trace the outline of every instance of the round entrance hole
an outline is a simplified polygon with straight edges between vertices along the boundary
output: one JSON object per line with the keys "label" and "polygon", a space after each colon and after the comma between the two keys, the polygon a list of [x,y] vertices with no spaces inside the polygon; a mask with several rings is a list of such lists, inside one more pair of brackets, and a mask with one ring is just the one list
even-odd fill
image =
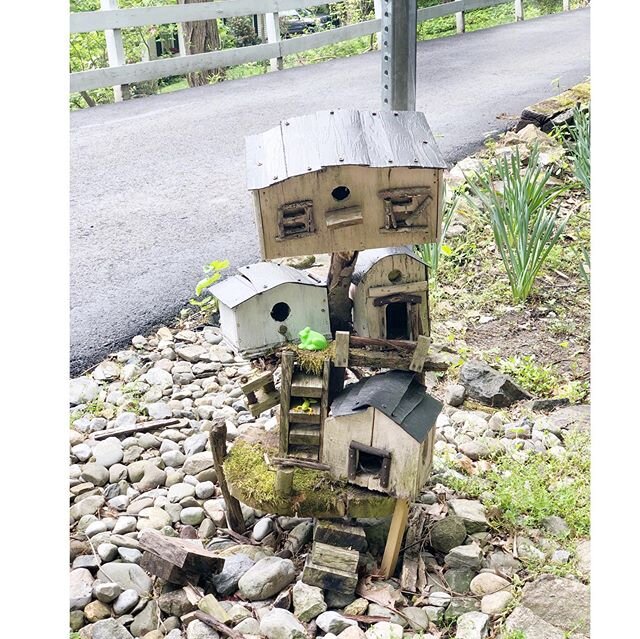
{"label": "round entrance hole", "polygon": [[277,302],[272,308],[270,314],[273,320],[281,322],[287,319],[290,313],[290,309],[289,305],[283,302]]}
{"label": "round entrance hole", "polygon": [[341,185],[333,189],[331,193],[332,197],[337,201],[342,201],[346,199],[350,194],[350,190],[347,186]]}
{"label": "round entrance hole", "polygon": [[394,269],[389,272],[388,277],[389,281],[392,282],[397,282],[401,279],[402,275],[401,271],[397,269]]}

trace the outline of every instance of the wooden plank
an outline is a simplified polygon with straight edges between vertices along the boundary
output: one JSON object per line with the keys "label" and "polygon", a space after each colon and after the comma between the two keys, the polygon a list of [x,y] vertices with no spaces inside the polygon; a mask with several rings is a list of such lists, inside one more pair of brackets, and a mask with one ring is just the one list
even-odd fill
{"label": "wooden plank", "polygon": [[411,514],[408,525],[401,575],[401,587],[403,591],[410,592],[418,592],[418,578],[421,543],[426,517],[425,511],[417,506]]}
{"label": "wooden plank", "polygon": [[321,377],[315,375],[304,373],[300,371],[297,371],[293,374],[291,386],[291,395],[296,397],[309,398],[321,398],[323,386]]}
{"label": "wooden plank", "polygon": [[314,542],[312,547],[311,556],[311,562],[318,566],[347,573],[356,573],[359,560],[359,551],[334,546],[319,542]]}
{"label": "wooden plank", "polygon": [[149,573],[158,577],[170,583],[180,585],[197,584],[200,577],[199,573],[185,571],[166,560],[151,552],[144,551],[140,560],[140,566]]}
{"label": "wooden plank", "polygon": [[321,421],[320,406],[316,407],[313,407],[313,412],[309,413],[305,412],[289,411],[288,416],[288,420],[290,425],[294,423],[299,424],[320,424],[322,420]]}
{"label": "wooden plank", "polygon": [[292,467],[309,468],[315,470],[326,471],[330,471],[330,466],[326,464],[311,461],[288,458],[272,458],[272,463],[285,467]]}
{"label": "wooden plank", "polygon": [[416,348],[413,355],[409,368],[411,371],[418,372],[422,372],[426,360],[428,356],[431,340],[429,337],[419,334]]}
{"label": "wooden plank", "polygon": [[336,210],[330,210],[326,212],[326,224],[330,229],[334,229],[357,224],[361,224],[363,221],[362,209],[358,206],[355,206]]}
{"label": "wooden plank", "polygon": [[261,413],[270,408],[277,405],[280,401],[280,393],[276,392],[270,394],[266,394],[263,399],[259,400],[254,404],[249,404],[248,406],[251,413],[253,417],[258,417]]}
{"label": "wooden plank", "polygon": [[307,562],[304,567],[301,579],[304,583],[322,588],[327,590],[336,591],[345,594],[354,594],[358,582],[358,578],[357,574],[330,569],[313,564],[308,556]]}
{"label": "wooden plank", "polygon": [[420,281],[395,285],[371,287],[369,290],[369,296],[374,298],[383,297],[400,293],[418,293],[427,290],[428,286],[428,281]]}
{"label": "wooden plank", "polygon": [[321,417],[320,428],[320,440],[318,452],[318,459],[322,459],[322,451],[324,443],[323,433],[325,420],[327,419],[329,412],[330,406],[329,402],[330,384],[331,363],[330,359],[325,359],[323,366],[323,372],[322,379],[323,391],[320,404]]}
{"label": "wooden plank", "polygon": [[455,0],[455,1],[417,10],[417,23],[444,16],[461,11],[466,8],[467,0]]}
{"label": "wooden plank", "polygon": [[307,428],[298,428],[292,427],[289,431],[289,445],[319,446],[321,437],[319,430],[314,430]]}
{"label": "wooden plank", "polygon": [[176,418],[170,418],[143,422],[134,425],[120,428],[108,429],[93,434],[92,439],[99,441],[113,436],[117,437],[146,432],[168,427],[179,424],[181,420]]}
{"label": "wooden plank", "polygon": [[240,389],[245,395],[250,392],[263,387],[269,382],[273,383],[273,371],[265,371],[251,378],[244,376],[240,378],[241,384]]}
{"label": "wooden plank", "polygon": [[188,572],[216,574],[221,571],[225,560],[212,552],[204,549],[199,541],[164,536],[154,529],[143,529],[139,534],[138,541],[141,549],[148,551],[177,567]]}
{"label": "wooden plank", "polygon": [[525,19],[524,14],[523,0],[514,0],[515,10],[515,17],[516,21],[522,21]]}
{"label": "wooden plank", "polygon": [[392,576],[395,570],[404,534],[407,524],[409,508],[409,503],[407,499],[397,499],[396,502],[389,532],[381,564],[381,573],[384,578],[388,578]]}
{"label": "wooden plank", "polygon": [[[281,42],[281,36],[279,18],[279,12],[269,12],[264,14],[267,37],[267,42],[272,43]],[[283,69],[283,58],[279,56],[270,60],[270,71],[277,71]]]}
{"label": "wooden plank", "polygon": [[[108,61],[110,67],[118,67],[126,64],[126,60],[123,43],[121,29],[108,29],[104,32],[107,48]],[[115,102],[126,100],[130,98],[129,86],[125,84],[123,85],[117,85],[113,87],[114,97]],[[118,8],[118,0],[100,0],[101,10],[106,11]]]}
{"label": "wooden plank", "polygon": [[350,335],[348,331],[336,331],[335,336],[335,348],[334,365],[340,368],[344,368],[348,367],[349,353]]}
{"label": "wooden plank", "polygon": [[287,350],[282,353],[281,364],[280,413],[279,436],[279,454],[285,457],[288,453],[289,421],[289,414],[291,398],[291,386],[293,371],[294,359],[294,355],[293,351]]}
{"label": "wooden plank", "polygon": [[233,639],[243,639],[244,635],[230,628],[210,615],[200,611],[195,611],[192,617],[201,621],[212,628],[214,628],[217,632]]}
{"label": "wooden plank", "polygon": [[350,548],[362,552],[366,551],[368,545],[365,533],[361,526],[355,526],[329,521],[319,521],[315,527],[314,536],[314,541],[343,548]]}
{"label": "wooden plank", "polygon": [[[359,367],[383,368],[403,370],[410,370],[410,365],[411,361],[409,355],[401,352],[381,351],[371,351],[363,349],[350,348],[350,366]],[[423,370],[430,371],[444,371],[448,370],[450,363],[445,356],[436,353],[428,355],[425,361]]]}

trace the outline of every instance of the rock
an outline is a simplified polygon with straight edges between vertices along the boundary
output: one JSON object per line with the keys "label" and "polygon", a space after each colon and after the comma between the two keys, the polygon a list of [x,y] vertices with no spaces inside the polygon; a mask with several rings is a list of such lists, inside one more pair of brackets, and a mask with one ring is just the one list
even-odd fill
{"label": "rock", "polygon": [[75,457],[79,461],[83,463],[89,460],[92,454],[92,450],[86,443],[81,443],[76,445],[71,448],[71,452]]}
{"label": "rock", "polygon": [[123,458],[123,449],[121,441],[115,437],[110,437],[100,442],[93,448],[93,453],[96,463],[108,468],[120,462]]}
{"label": "rock", "polygon": [[488,522],[486,518],[485,509],[483,505],[478,501],[462,499],[453,499],[449,501],[449,506],[454,514],[462,519],[468,533],[470,534],[484,531],[488,529]]}
{"label": "rock", "polygon": [[338,639],[366,639],[365,633],[361,630],[357,624],[348,627],[344,630],[338,635]]}
{"label": "rock", "polygon": [[567,636],[565,632],[548,623],[524,606],[517,606],[505,621],[505,630],[514,633],[518,631],[527,639],[566,639]]}
{"label": "rock", "polygon": [[369,603],[367,599],[363,598],[357,598],[346,606],[344,608],[344,614],[356,616],[365,614],[367,610]]}
{"label": "rock", "polygon": [[84,608],[92,600],[92,593],[93,577],[90,571],[82,567],[71,571],[69,579],[70,585],[69,593],[70,601],[70,610],[79,610]]}
{"label": "rock", "polygon": [[264,615],[260,622],[260,633],[270,639],[306,639],[307,635],[305,628],[295,617],[293,614],[286,610],[279,608],[275,608]]}
{"label": "rock", "polygon": [[[344,608],[354,602],[356,598],[355,594],[347,594],[332,590],[325,590],[325,601],[329,609]],[[367,608],[368,606],[368,600],[367,602]]]}
{"label": "rock", "polygon": [[107,603],[114,601],[122,592],[122,588],[117,583],[111,582],[107,582],[105,583],[97,583],[94,587],[94,594],[98,600]]}
{"label": "rock", "polygon": [[513,600],[513,595],[510,591],[504,590],[506,591],[498,591],[494,593],[483,596],[481,602],[481,611],[486,614],[493,616],[502,614]]}
{"label": "rock", "polygon": [[316,625],[326,633],[332,633],[337,635],[349,626],[357,625],[357,622],[346,618],[334,611],[327,611],[318,616],[316,620]]}
{"label": "rock", "polygon": [[239,580],[256,562],[245,554],[238,554],[226,559],[222,571],[211,578],[211,583],[219,594],[225,596],[232,595],[237,589]]}
{"label": "rock", "polygon": [[166,472],[157,467],[155,463],[151,462],[147,462],[144,466],[144,471],[143,476],[140,481],[136,484],[136,488],[141,492],[145,492],[164,485],[166,480]]}
{"label": "rock", "polygon": [[219,634],[212,628],[201,621],[196,619],[190,622],[187,627],[186,634],[186,639],[219,639]]}
{"label": "rock", "polygon": [[455,407],[461,406],[463,404],[465,396],[465,387],[461,384],[455,384],[447,387],[445,394],[445,403]]}
{"label": "rock", "polygon": [[243,620],[235,626],[234,625],[234,630],[244,635],[260,635],[260,623],[255,619],[250,617]]}
{"label": "rock", "polygon": [[172,411],[169,407],[165,402],[160,401],[158,402],[147,403],[145,407],[149,416],[153,419],[163,419],[172,417]]}
{"label": "rock", "polygon": [[424,631],[428,629],[429,625],[429,618],[424,608],[414,607],[407,607],[402,610],[403,615],[405,615],[412,629],[419,631]]}
{"label": "rock", "polygon": [[511,577],[520,570],[522,569],[522,565],[520,561],[515,558],[510,554],[498,550],[490,553],[489,557],[485,563],[485,567],[490,569],[506,577]]}
{"label": "rock", "polygon": [[478,574],[472,581],[469,588],[474,595],[482,596],[505,590],[510,588],[510,583],[505,579],[495,574],[488,572]]}
{"label": "rock", "polygon": [[483,639],[487,636],[489,616],[481,612],[466,612],[460,616],[457,621],[456,635],[456,639]]}
{"label": "rock", "polygon": [[270,533],[273,527],[273,521],[269,518],[264,518],[256,523],[252,532],[252,538],[256,541],[260,541]]}
{"label": "rock", "polygon": [[104,603],[98,600],[95,600],[85,606],[84,611],[84,615],[87,621],[91,623],[111,617],[111,609]]}
{"label": "rock", "polygon": [[83,467],[81,477],[83,481],[92,483],[95,486],[103,486],[109,481],[109,473],[106,467],[97,463],[88,463]]}
{"label": "rock", "polygon": [[106,619],[97,622],[92,625],[90,639],[133,639],[129,631],[115,619]]}
{"label": "rock", "polygon": [[193,497],[195,494],[195,487],[191,484],[182,482],[182,483],[173,484],[173,485],[169,487],[168,494],[168,498],[171,503],[177,503],[184,499],[188,497]]}
{"label": "rock", "polygon": [[460,383],[464,386],[468,396],[482,403],[496,407],[506,407],[519,400],[533,398],[528,392],[518,386],[514,380],[506,375],[500,373],[486,364],[477,360],[473,360],[464,364],[460,371]]}
{"label": "rock", "polygon": [[365,636],[368,639],[402,639],[403,635],[403,629],[400,625],[388,622],[377,622],[366,631]]}
{"label": "rock", "polygon": [[98,573],[98,577],[102,580],[117,583],[123,590],[134,589],[140,596],[149,597],[151,592],[153,583],[151,578],[141,567],[136,564],[129,564],[112,562],[102,566]]}
{"label": "rock", "polygon": [[554,551],[551,558],[551,562],[555,564],[567,564],[572,554],[566,550],[560,549]]}
{"label": "rock", "polygon": [[84,614],[82,610],[75,610],[71,611],[70,610],[69,621],[70,628],[71,632],[80,630],[85,624]]}
{"label": "rock", "polygon": [[134,609],[141,597],[135,589],[127,589],[120,594],[113,603],[113,613],[119,616],[127,613]]}
{"label": "rock", "polygon": [[94,378],[99,381],[110,381],[117,380],[120,376],[120,366],[116,362],[108,361],[103,361],[95,368],[92,374]]}
{"label": "rock", "polygon": [[251,601],[263,600],[271,597],[295,580],[296,574],[295,566],[291,560],[274,557],[266,557],[253,565],[238,581],[238,588],[242,597]]}
{"label": "rock", "polygon": [[213,467],[213,459],[211,453],[207,451],[204,451],[187,457],[182,469],[186,475],[196,475],[203,471]]}
{"label": "rock", "polygon": [[163,527],[171,524],[171,517],[166,511],[158,507],[148,507],[140,511],[137,522],[137,529],[140,531],[147,528],[158,530],[162,529]]}
{"label": "rock", "polygon": [[212,594],[208,594],[198,602],[198,608],[204,613],[225,624],[229,621],[229,618],[225,608],[221,604]]}
{"label": "rock", "polygon": [[455,568],[464,567],[479,570],[482,564],[482,552],[480,548],[477,544],[473,543],[473,544],[457,546],[450,551],[445,557],[445,564],[450,567]]}
{"label": "rock", "polygon": [[184,345],[176,347],[175,350],[176,354],[182,359],[188,362],[193,363],[197,363],[203,356],[207,354],[207,349],[201,346],[194,344],[189,345]]}
{"label": "rock", "polygon": [[526,607],[546,622],[567,632],[579,632],[588,634],[590,622],[590,598],[589,587],[575,580],[549,575],[543,575],[533,582],[525,585],[522,592],[521,605]]}
{"label": "rock", "polygon": [[545,553],[538,548],[536,546],[531,540],[520,535],[517,539],[517,553],[519,557],[533,561],[543,561],[545,558]]}
{"label": "rock", "polygon": [[208,440],[208,437],[206,433],[198,433],[188,437],[184,441],[184,452],[187,457],[190,457],[198,453],[205,451]]}
{"label": "rock", "polygon": [[70,384],[69,401],[71,405],[85,404],[93,401],[98,397],[99,391],[99,386],[96,381],[88,377],[84,376],[69,380]]}
{"label": "rock", "polygon": [[205,516],[204,510],[200,507],[187,507],[182,510],[180,514],[180,520],[183,524],[188,525],[196,526],[200,524],[203,520]]}
{"label": "rock", "polygon": [[169,372],[158,367],[153,367],[143,376],[145,381],[152,386],[158,386],[162,388],[170,388],[173,384],[173,380],[172,376]]}
{"label": "rock", "polygon": [[117,519],[113,529],[113,534],[124,534],[136,531],[137,518],[132,516],[122,516]]}
{"label": "rock", "polygon": [[429,593],[428,604],[432,606],[439,607],[446,607],[451,601],[452,597],[449,593],[437,591]]}
{"label": "rock", "polygon": [[[574,405],[556,410],[548,415],[546,421],[550,424],[552,428],[557,429],[587,431],[590,429],[590,405]],[[555,435],[560,434],[554,430],[551,430]]]}
{"label": "rock", "polygon": [[327,605],[325,602],[322,589],[317,587],[308,585],[299,580],[294,586],[292,590],[294,613],[297,618],[303,622],[308,622],[327,610]]}
{"label": "rock", "polygon": [[578,543],[575,550],[577,567],[580,572],[586,575],[590,575],[590,540],[586,540]]}
{"label": "rock", "polygon": [[460,452],[468,457],[473,461],[477,461],[480,459],[485,459],[491,456],[492,451],[489,445],[481,439],[473,440],[461,443],[458,447]]}
{"label": "rock", "polygon": [[234,625],[235,625],[246,619],[251,617],[251,613],[243,606],[239,604],[233,604],[227,612],[228,620]]}
{"label": "rock", "polygon": [[186,592],[183,588],[179,588],[179,589],[161,594],[158,599],[158,604],[161,611],[168,615],[180,617],[187,613],[196,609],[196,606],[189,601]]}
{"label": "rock", "polygon": [[462,567],[460,568],[451,568],[445,572],[444,577],[446,583],[454,594],[462,595],[468,593],[470,588],[470,584],[476,573],[475,571],[469,568]]}
{"label": "rock", "polygon": [[454,597],[446,609],[444,615],[445,622],[450,622],[458,619],[462,615],[469,612],[479,611],[479,603],[476,599],[469,597]]}
{"label": "rock", "polygon": [[566,538],[571,532],[569,527],[565,520],[560,517],[552,515],[543,519],[540,523],[540,527],[547,532],[559,538]]}
{"label": "rock", "polygon": [[447,553],[454,547],[462,545],[467,535],[466,528],[463,519],[457,516],[448,516],[440,520],[436,521],[431,530],[430,537],[430,544],[437,552]]}
{"label": "rock", "polygon": [[[211,481],[205,481],[197,484],[195,488],[195,494],[198,499],[208,499],[215,494],[215,484]],[[254,536],[255,534],[255,527],[254,529]]]}
{"label": "rock", "polygon": [[110,562],[117,558],[118,554],[118,548],[114,544],[108,543],[102,543],[97,547],[97,551],[98,555],[104,563]]}
{"label": "rock", "polygon": [[369,616],[376,617],[380,617],[392,623],[405,627],[407,626],[409,622],[405,617],[393,612],[387,607],[371,602],[368,607],[367,614]]}

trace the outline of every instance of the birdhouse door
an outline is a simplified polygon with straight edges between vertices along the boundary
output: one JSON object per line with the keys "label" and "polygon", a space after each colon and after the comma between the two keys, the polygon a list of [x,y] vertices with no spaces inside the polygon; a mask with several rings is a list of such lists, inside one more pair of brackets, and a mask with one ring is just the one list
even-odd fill
{"label": "birdhouse door", "polygon": [[369,326],[369,336],[378,338],[416,341],[419,335],[423,335],[426,328],[423,323],[422,310],[426,301],[426,293],[416,293],[399,292],[381,296],[369,297],[368,302],[369,310],[368,315],[370,319]]}

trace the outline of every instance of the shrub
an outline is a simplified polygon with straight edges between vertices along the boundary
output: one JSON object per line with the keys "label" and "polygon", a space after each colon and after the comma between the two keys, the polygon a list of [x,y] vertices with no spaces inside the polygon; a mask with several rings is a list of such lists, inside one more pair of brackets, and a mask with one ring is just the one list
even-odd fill
{"label": "shrub", "polygon": [[574,109],[574,124],[569,127],[570,141],[568,145],[571,159],[573,163],[575,176],[583,186],[589,195],[590,193],[590,112],[588,107],[584,108],[579,106]]}

